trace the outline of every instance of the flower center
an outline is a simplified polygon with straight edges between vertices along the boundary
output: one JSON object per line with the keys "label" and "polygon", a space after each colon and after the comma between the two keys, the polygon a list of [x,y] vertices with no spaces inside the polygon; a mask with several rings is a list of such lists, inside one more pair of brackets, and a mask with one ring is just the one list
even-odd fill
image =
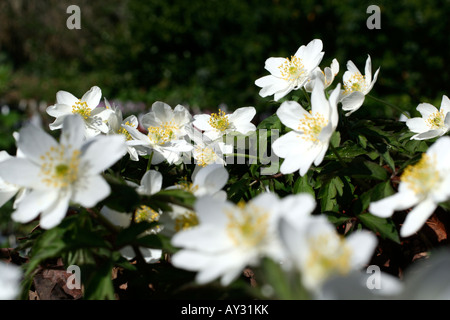
{"label": "flower center", "polygon": [[424,153],[419,161],[414,165],[409,165],[404,171],[401,177],[401,182],[406,183],[408,187],[418,195],[425,195],[432,191],[441,180],[439,173],[436,169],[436,163],[435,159]]}
{"label": "flower center", "polygon": [[360,73],[354,73],[348,80],[344,82],[344,89],[345,93],[349,93],[357,91],[362,92],[363,92],[367,89],[365,76],[364,76]]}
{"label": "flower center", "polygon": [[86,102],[80,100],[74,103],[76,104],[72,106],[72,113],[81,115],[85,120],[89,118],[91,115],[91,111]]}
{"label": "flower center", "polygon": [[161,126],[153,126],[148,128],[148,133],[147,135],[151,142],[158,145],[162,145],[176,138],[176,133],[175,133],[178,128],[178,126],[172,121],[168,122],[164,122]]}
{"label": "flower center", "polygon": [[327,233],[311,238],[309,241],[309,246],[310,250],[309,255],[306,261],[306,268],[310,273],[313,278],[319,281],[334,273],[345,274],[349,272],[351,268],[350,263],[352,252],[346,243],[344,238],[336,234]]}
{"label": "flower center", "polygon": [[316,113],[315,115],[309,114],[305,114],[303,119],[300,119],[300,123],[298,127],[298,131],[302,131],[304,135],[302,137],[307,140],[314,142],[318,142],[318,137],[324,127],[328,125],[328,120],[326,120],[322,114]]}
{"label": "flower center", "polygon": [[42,180],[47,186],[57,188],[64,188],[74,183],[78,178],[79,174],[80,152],[79,150],[68,150],[68,147],[61,145],[56,147],[52,147],[44,154],[40,158],[42,162],[40,174],[42,176]]}
{"label": "flower center", "polygon": [[193,227],[199,224],[198,218],[195,212],[191,211],[188,211],[183,214],[180,214],[175,220],[175,230],[176,232],[188,229]]}
{"label": "flower center", "polygon": [[160,216],[160,214],[148,206],[142,205],[137,209],[136,209],[134,221],[138,223],[145,221],[150,222],[158,221]]}
{"label": "flower center", "polygon": [[224,131],[230,127],[230,123],[228,117],[225,113],[225,112],[220,109],[219,109],[218,113],[212,113],[208,121],[209,125],[215,129],[222,132]]}
{"label": "flower center", "polygon": [[[132,138],[128,131],[123,127],[123,126],[119,128],[118,133],[119,134],[123,134],[125,137],[127,141],[132,140]],[[127,121],[124,125],[135,127],[133,125],[128,122],[130,121]]]}
{"label": "flower center", "polygon": [[258,245],[263,241],[267,234],[269,214],[264,209],[251,204],[246,205],[244,202],[240,202],[234,210],[227,210],[225,213],[229,220],[227,226],[227,233],[235,245],[240,246],[244,244],[250,247]]}
{"label": "flower center", "polygon": [[178,189],[183,190],[187,192],[193,193],[198,190],[198,185],[194,185],[192,182],[182,181],[184,182],[175,183],[175,185]]}
{"label": "flower center", "polygon": [[300,80],[304,78],[306,74],[306,69],[305,71],[304,66],[301,59],[296,56],[291,56],[291,59],[287,58],[279,68],[281,72],[281,76],[284,80],[289,81],[295,81]]}
{"label": "flower center", "polygon": [[213,149],[214,148],[196,146],[195,148],[194,157],[197,162],[197,165],[204,167],[208,165],[216,162],[218,156],[217,155]]}
{"label": "flower center", "polygon": [[431,128],[429,129],[438,129],[443,127],[444,126],[444,122],[445,116],[443,112],[436,112],[432,114],[426,119],[426,121],[427,125]]}

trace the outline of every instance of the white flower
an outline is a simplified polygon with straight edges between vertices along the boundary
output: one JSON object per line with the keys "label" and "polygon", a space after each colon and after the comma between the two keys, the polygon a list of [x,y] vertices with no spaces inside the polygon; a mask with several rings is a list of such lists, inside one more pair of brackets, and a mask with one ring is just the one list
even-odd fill
{"label": "white flower", "polygon": [[141,121],[144,128],[148,130],[148,134],[144,134],[137,129],[129,125],[121,125],[127,131],[133,139],[127,143],[132,146],[142,146],[147,150],[147,154],[152,154],[152,164],[158,164],[165,160],[170,164],[181,162],[181,153],[192,151],[192,145],[185,140],[187,133],[187,128],[191,125],[192,117],[188,111],[184,106],[178,105],[173,109],[168,105],[162,102],[155,102],[152,106],[152,110],[143,116]]}
{"label": "white flower", "polygon": [[[21,188],[18,186],[9,183],[3,180],[0,175],[0,207],[3,206],[3,205],[17,194]],[[0,162],[13,158],[11,155],[10,155],[5,151],[1,151],[0,154]]]}
{"label": "white flower", "polygon": [[282,98],[290,92],[301,88],[305,85],[312,75],[314,71],[318,66],[323,58],[324,52],[322,52],[323,44],[320,39],[314,39],[306,46],[302,45],[290,59],[288,58],[272,57],[267,59],[265,63],[265,69],[269,71],[272,74],[260,78],[255,81],[256,85],[262,88],[259,93],[263,97],[274,95],[274,100],[277,101]]}
{"label": "white flower", "polygon": [[194,144],[192,152],[192,156],[197,164],[195,170],[197,170],[201,167],[205,167],[209,165],[216,164],[227,165],[224,159],[225,155],[233,153],[233,145],[226,144],[225,142],[218,140],[212,140],[206,136],[200,131],[194,128],[192,128],[189,133],[189,137]]}
{"label": "white flower", "polygon": [[276,113],[283,124],[293,130],[273,142],[272,148],[275,154],[284,159],[280,169],[283,174],[287,174],[299,170],[301,176],[306,174],[312,164],[319,165],[322,161],[328,148],[331,137],[337,126],[338,122],[337,100],[339,95],[340,85],[335,88],[331,94],[328,101],[325,96],[322,81],[315,81],[315,85],[311,97],[311,111],[307,112],[301,105],[294,101],[285,101],[279,108]]}
{"label": "white flower", "polygon": [[244,107],[236,109],[232,114],[227,114],[219,108],[218,113],[194,115],[193,125],[200,130],[204,131],[204,135],[213,141],[227,134],[239,134],[246,135],[256,130],[255,125],[251,123],[251,121],[257,112],[254,107]]}
{"label": "white flower", "polygon": [[341,93],[340,100],[342,104],[342,109],[345,111],[350,111],[345,115],[348,116],[359,109],[362,105],[365,99],[365,97],[372,89],[377,79],[380,68],[379,67],[372,78],[372,67],[370,55],[369,55],[366,61],[365,68],[365,73],[364,77],[352,61],[347,61],[347,71],[343,74],[344,89]]}
{"label": "white flower", "polygon": [[105,104],[107,109],[111,110],[107,123],[109,127],[109,130],[107,134],[121,134],[125,136],[126,140],[127,147],[127,151],[130,156],[130,159],[134,161],[139,161],[139,155],[146,155],[146,151],[141,147],[132,145],[132,139],[133,139],[124,126],[129,126],[137,129],[139,124],[136,115],[131,115],[124,119],[123,118],[122,111],[115,105],[111,106],[109,102],[105,98]]}
{"label": "white flower", "polygon": [[422,117],[411,118],[406,120],[406,124],[411,131],[418,134],[416,134],[410,139],[421,140],[429,139],[444,135],[446,133],[450,130],[450,118],[449,114],[450,108],[450,100],[445,94],[442,99],[440,110],[439,110],[434,106],[428,103],[422,103],[417,106],[417,110],[421,113]]}
{"label": "white flower", "polygon": [[307,92],[312,92],[314,85],[314,81],[317,79],[321,80],[324,84],[325,89],[329,87],[333,82],[336,75],[338,74],[339,70],[339,64],[337,60],[333,59],[331,64],[330,67],[326,67],[323,71],[318,67],[317,67],[312,74],[311,79],[305,84],[305,88]]}
{"label": "white flower", "polygon": [[[189,192],[196,197],[208,196],[221,201],[225,201],[227,197],[226,193],[222,188],[227,184],[229,176],[228,172],[221,164],[212,164],[205,167],[196,167],[191,178],[193,182],[184,182],[178,183],[174,186],[167,188],[169,190],[177,189]],[[192,227],[198,225],[198,218],[196,212],[181,206],[175,205],[171,205],[172,211],[164,213],[161,220],[164,226],[164,233],[171,236],[175,233]]]}
{"label": "white flower", "polygon": [[401,228],[400,233],[401,237],[407,237],[413,234],[421,228],[426,221],[434,212],[438,204],[450,199],[450,137],[441,137],[423,154],[419,162],[406,168],[400,178],[400,183],[398,189],[398,193],[370,204],[369,211],[374,215],[381,217],[389,217],[393,215],[394,211],[403,210],[414,207],[408,214]]}
{"label": "white flower", "polygon": [[21,270],[18,266],[12,264],[8,264],[0,261],[0,300],[12,300],[17,299],[20,292],[20,284],[23,274]]}
{"label": "white flower", "polygon": [[268,257],[278,262],[285,258],[285,252],[281,244],[277,228],[279,217],[286,212],[301,212],[309,209],[314,201],[311,196],[298,195],[281,199],[271,193],[261,193],[247,203],[234,204],[228,201],[224,201],[209,197],[202,197],[195,202],[195,211],[198,215],[199,225],[179,232],[172,237],[172,245],[183,248],[172,256],[172,262],[175,267],[197,272],[196,281],[201,284],[209,282],[220,277],[222,285],[226,286],[236,279],[246,266],[257,266],[262,257]]}
{"label": "white flower", "polygon": [[65,118],[59,144],[52,136],[40,129],[31,125],[24,128],[20,131],[18,146],[24,157],[17,157],[0,162],[0,176],[9,183],[31,189],[20,202],[17,209],[12,215],[13,220],[24,223],[33,220],[40,214],[40,226],[45,229],[53,228],[65,217],[70,201],[85,207],[92,207],[109,195],[110,187],[102,177],[101,172],[112,165],[123,156],[126,150],[123,136],[97,136],[85,142],[83,133],[84,129],[83,119],[78,115],[70,115]]}
{"label": "white flower", "polygon": [[291,257],[294,266],[300,272],[303,286],[316,295],[320,290],[321,285],[332,276],[348,274],[350,272],[359,269],[369,262],[374,252],[377,242],[376,236],[367,231],[356,231],[351,233],[348,237],[344,237],[337,233],[336,229],[324,215],[314,216],[310,215],[298,220],[282,218],[280,222],[280,233],[284,244]]}
{"label": "white flower", "polygon": [[[142,195],[152,195],[160,191],[162,186],[162,177],[161,173],[154,170],[150,170],[145,173],[140,182],[140,185],[130,182],[129,185],[135,187],[137,192]],[[100,213],[116,226],[123,228],[127,228],[130,226],[133,215],[132,213],[125,213],[117,211],[105,206],[101,209]],[[156,211],[145,205],[141,205],[134,214],[134,222],[139,223],[144,221],[151,222],[159,221],[161,213]],[[146,263],[153,263],[158,262],[162,254],[162,249],[156,249],[143,247],[139,247],[139,250]],[[126,246],[120,249],[122,256],[129,260],[135,259],[135,254],[134,249],[130,246]],[[160,228],[156,227],[145,232],[147,234],[154,234],[160,232]]]}
{"label": "white flower", "polygon": [[81,99],[76,98],[73,94],[65,91],[58,91],[56,96],[57,100],[56,104],[48,107],[46,111],[51,116],[56,118],[54,122],[49,125],[51,130],[61,129],[62,128],[65,117],[72,114],[78,114],[83,118],[85,125],[85,131],[84,133],[86,137],[91,137],[99,134],[108,132],[108,127],[106,123],[111,111],[102,107],[98,107],[101,97],[101,89],[95,86],[85,93]]}

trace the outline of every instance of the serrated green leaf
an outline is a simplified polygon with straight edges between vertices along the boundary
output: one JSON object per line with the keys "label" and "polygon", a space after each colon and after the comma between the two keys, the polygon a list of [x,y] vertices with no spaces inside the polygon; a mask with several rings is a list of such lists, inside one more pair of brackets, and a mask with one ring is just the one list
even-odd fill
{"label": "serrated green leaf", "polygon": [[360,221],[369,229],[378,234],[384,239],[389,239],[397,243],[400,243],[400,238],[397,230],[395,225],[391,219],[381,218],[373,215],[369,213],[362,213],[357,216]]}

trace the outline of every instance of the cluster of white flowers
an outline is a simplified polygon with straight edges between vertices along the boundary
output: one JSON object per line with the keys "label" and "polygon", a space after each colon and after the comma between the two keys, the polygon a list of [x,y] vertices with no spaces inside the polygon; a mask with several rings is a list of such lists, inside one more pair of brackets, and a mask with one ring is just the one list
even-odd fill
{"label": "cluster of white flowers", "polygon": [[[191,179],[163,189],[163,177],[161,173],[148,167],[139,184],[128,182],[140,196],[152,196],[163,190],[181,189],[192,194],[196,199],[193,210],[173,204],[169,212],[157,211],[143,204],[134,212],[118,212],[104,205],[99,212],[117,228],[127,228],[133,223],[159,221],[158,227],[147,230],[146,234],[164,234],[170,236],[172,245],[179,249],[171,258],[173,266],[195,272],[197,282],[203,284],[219,279],[226,286],[236,279],[247,266],[257,266],[265,256],[279,263],[286,272],[300,272],[303,286],[319,297],[323,285],[333,276],[346,276],[359,270],[371,260],[378,242],[375,233],[363,230],[354,231],[347,237],[340,234],[324,214],[313,213],[316,208],[316,200],[309,194],[304,193],[288,195],[283,198],[266,190],[248,201],[230,202],[224,189],[230,179],[222,155],[233,153],[233,146],[227,145],[226,136],[244,136],[255,132],[256,128],[252,121],[256,113],[254,107],[242,107],[229,114],[219,109],[217,113],[192,115],[186,107],[178,105],[174,108],[162,102],[155,102],[148,113],[139,116],[131,115],[124,119],[120,108],[105,101],[105,107],[99,107],[102,91],[95,85],[79,99],[64,90],[56,94],[56,104],[47,108],[47,114],[56,118],[50,125],[51,130],[61,130],[59,142],[43,130],[32,125],[22,128],[17,135],[17,153],[14,157],[4,151],[0,152],[0,206],[15,197],[12,219],[17,222],[26,223],[38,218],[41,229],[52,229],[64,219],[70,205],[92,208],[110,195],[111,189],[102,174],[126,155],[134,162],[146,157],[149,166],[165,162],[170,165],[181,164],[187,152],[194,158],[196,166]],[[377,80],[379,68],[372,77],[371,57],[367,57],[364,76],[352,61],[348,61],[342,84],[327,92],[339,72],[339,64],[336,59],[322,71],[319,65],[324,55],[322,41],[317,38],[305,46],[301,46],[291,58],[268,58],[264,67],[271,73],[255,81],[262,97],[274,95],[276,102],[295,90],[304,90],[310,101],[307,107],[296,101],[283,101],[275,114],[289,131],[272,144],[273,152],[283,160],[279,170],[283,175],[298,172],[303,177],[313,166],[319,166],[324,159],[339,123],[339,103],[348,116],[358,110]],[[406,237],[419,230],[440,202],[450,199],[450,138],[442,137],[424,153],[420,161],[404,170],[397,194],[370,204],[369,212],[380,217],[390,217],[394,211],[413,207],[401,229],[401,236]],[[406,124],[415,135],[410,139],[428,139],[441,136],[450,130],[450,100],[444,96],[440,110],[427,103],[420,104],[417,109],[423,117],[408,119]],[[140,253],[147,263],[159,262],[163,250],[140,247]],[[16,281],[18,276],[13,269],[0,272],[0,281]],[[131,260],[138,254],[128,245],[119,250],[124,257]],[[0,297],[15,297],[14,289],[3,290],[1,285]],[[10,280],[1,278],[11,271]]]}

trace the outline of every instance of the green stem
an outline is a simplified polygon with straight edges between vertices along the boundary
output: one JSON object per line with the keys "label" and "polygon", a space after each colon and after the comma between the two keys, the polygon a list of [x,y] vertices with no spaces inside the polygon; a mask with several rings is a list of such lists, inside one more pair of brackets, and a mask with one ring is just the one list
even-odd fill
{"label": "green stem", "polygon": [[309,96],[305,88],[303,86],[303,90],[302,90],[305,96],[307,101],[308,101],[309,106],[312,107],[311,105],[311,101]]}
{"label": "green stem", "polygon": [[410,118],[409,114],[408,113],[397,106],[383,100],[375,97],[371,95],[366,95],[376,101],[384,104],[400,112],[408,118]]}
{"label": "green stem", "polygon": [[146,171],[149,171],[151,166],[152,159],[154,154],[154,151],[152,151],[150,155],[148,160],[147,167]]}

